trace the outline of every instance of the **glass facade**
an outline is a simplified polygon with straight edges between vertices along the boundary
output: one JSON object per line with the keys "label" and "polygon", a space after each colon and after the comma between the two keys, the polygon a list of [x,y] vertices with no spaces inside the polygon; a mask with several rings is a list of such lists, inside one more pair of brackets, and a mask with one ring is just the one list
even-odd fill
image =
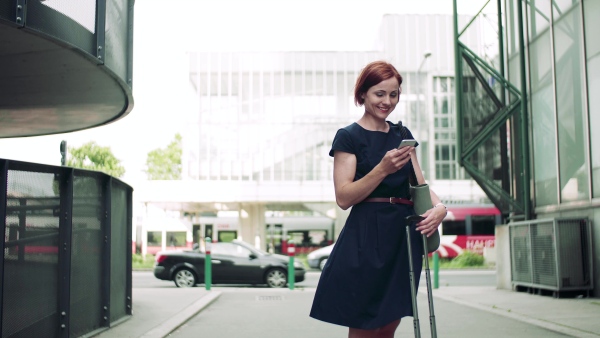
{"label": "glass facade", "polygon": [[556,80],[556,93],[560,166],[560,195],[562,201],[571,201],[588,200],[589,196],[589,164],[587,158],[588,135],[584,123],[588,113],[584,111],[585,90],[583,58],[582,25],[580,5],[576,3],[569,8],[562,0],[563,4],[554,6],[554,53]]}
{"label": "glass facade", "polygon": [[600,131],[600,94],[600,60],[600,40],[595,34],[600,31],[600,2],[593,0],[584,0],[582,4],[584,16],[585,38],[585,48],[586,54],[585,58],[586,62],[588,91],[589,131],[590,129],[590,147],[592,175],[592,196],[596,198],[600,196],[600,137],[599,133],[593,131]]}
{"label": "glass facade", "polygon": [[535,189],[537,198],[535,203],[539,206],[558,204],[558,190],[557,155],[556,146],[557,142],[556,135],[556,120],[552,58],[552,52],[550,22],[551,17],[550,2],[535,2],[538,6],[537,10],[529,11],[529,20],[530,24],[529,35],[530,44],[529,48],[530,58],[537,61],[530,64],[530,78],[531,84],[530,95],[532,120],[536,122],[532,124],[533,143],[532,141],[534,162],[541,165],[534,165]]}
{"label": "glass facade", "polygon": [[[505,0],[497,2],[496,8],[500,14],[506,34],[498,35],[501,43],[501,67],[496,68],[508,99],[507,109],[486,127],[465,117],[478,116],[485,107],[471,97],[472,73],[483,84],[487,78],[484,72],[478,73],[473,65],[482,65],[478,53],[469,53],[462,43],[462,37],[458,29],[456,37],[457,55],[466,61],[457,60],[457,85],[459,116],[457,138],[461,141],[472,137],[478,142],[472,147],[458,147],[464,159],[465,168],[484,188],[497,207],[507,215],[507,229],[496,227],[497,240],[502,236],[510,245],[496,247],[512,257],[507,270],[499,269],[498,287],[515,289],[521,279],[514,276],[522,266],[517,256],[529,261],[531,267],[524,287],[531,291],[541,284],[551,283],[543,280],[547,269],[531,265],[548,256],[547,244],[538,241],[566,237],[571,230],[578,239],[562,247],[573,252],[557,257],[557,264],[567,256],[573,259],[569,266],[577,266],[576,275],[597,293],[600,283],[598,264],[590,257],[598,257],[599,225],[600,139],[596,131],[600,125],[599,105],[600,41],[596,36],[600,28],[600,0]],[[472,169],[466,159],[476,150],[481,149],[502,153],[493,148],[494,143],[486,139],[497,126],[505,142],[500,145],[510,154],[492,175],[476,176],[481,172]],[[528,246],[524,252],[514,241],[518,222],[527,226]],[[547,221],[564,223],[566,228],[557,227],[552,237],[538,225]],[[490,178],[496,175],[502,179],[502,186],[490,184]],[[563,273],[562,279],[571,281],[564,287],[572,288],[574,278]],[[482,126],[483,131],[470,131],[473,125]],[[486,93],[490,96],[493,89],[491,84]],[[463,70],[468,64],[470,71]],[[482,9],[482,16],[488,14]]]}
{"label": "glass facade", "polygon": [[600,163],[593,150],[599,141],[590,131],[599,123],[593,112],[597,105],[593,93],[598,91],[597,82],[598,42],[590,38],[589,33],[598,29],[597,16],[600,10],[599,2],[567,0],[537,0],[524,3],[524,23],[528,61],[526,71],[520,75],[518,66],[519,48],[510,48],[518,45],[518,14],[516,9],[520,1],[509,0],[505,2],[507,10],[507,43],[509,80],[518,87],[522,74],[528,78],[530,121],[531,131],[535,206],[540,207],[580,201],[590,201],[590,192],[598,193],[598,178],[594,179]]}
{"label": "glass facade", "polygon": [[[333,136],[337,129],[353,122],[361,116],[363,109],[353,106],[353,87],[357,72],[368,62],[383,58],[379,53],[304,53],[300,52],[248,53],[204,53],[191,53],[191,80],[197,93],[199,101],[199,112],[196,125],[191,128],[187,140],[184,144],[184,152],[188,159],[185,174],[189,179],[208,180],[278,181],[314,181],[331,180],[332,164],[328,154]],[[408,100],[402,100],[390,119],[397,120],[406,112]]]}
{"label": "glass facade", "polygon": [[[360,118],[364,108],[353,106],[353,85],[358,72],[367,62],[386,58],[378,53],[356,52],[348,55],[333,53],[274,53],[270,54],[236,53],[194,53],[191,60],[199,69],[191,74],[191,80],[198,95],[200,112],[196,124],[198,131],[193,139],[188,139],[186,145],[188,160],[187,176],[192,179],[209,180],[255,180],[260,181],[309,180],[331,180],[332,162],[323,156],[328,154],[336,130]],[[462,179],[455,152],[455,123],[453,77],[433,77],[433,123],[436,141],[436,163],[435,174],[436,179]],[[403,72],[405,82],[417,85],[405,85],[400,102],[389,119],[395,122],[401,119],[419,139],[421,151],[428,146],[429,125],[427,76],[413,72]],[[424,153],[420,158],[424,169],[428,173],[427,157]],[[265,58],[273,61],[267,69],[263,63]]]}
{"label": "glass facade", "polygon": [[435,175],[436,179],[464,179],[464,173],[459,164],[456,151],[456,123],[455,102],[454,77],[445,76],[443,77],[434,77],[432,90],[433,96],[433,114],[435,138]]}
{"label": "glass facade", "polygon": [[[454,97],[453,61],[445,55],[452,55],[452,16],[385,15],[382,22],[381,41],[383,49],[376,51],[330,52],[190,52],[189,78],[197,103],[197,111],[183,136],[183,180],[270,182],[292,181],[299,182],[321,182],[332,184],[333,160],[328,154],[334,136],[337,130],[354,122],[362,116],[365,108],[353,106],[354,83],[361,69],[370,61],[383,60],[391,62],[403,76],[402,92],[399,104],[388,119],[393,122],[402,121],[411,131],[419,143],[417,154],[426,179],[431,181],[465,179],[465,175],[458,163],[456,148],[456,117]],[[476,29],[468,33],[470,45],[477,49],[483,46],[481,35]],[[478,202],[485,197],[482,193],[465,195],[476,196],[472,202]],[[444,198],[451,200],[453,195],[450,190]],[[411,29],[407,30],[406,19],[411,21]],[[422,38],[416,38],[415,31],[419,31]]]}

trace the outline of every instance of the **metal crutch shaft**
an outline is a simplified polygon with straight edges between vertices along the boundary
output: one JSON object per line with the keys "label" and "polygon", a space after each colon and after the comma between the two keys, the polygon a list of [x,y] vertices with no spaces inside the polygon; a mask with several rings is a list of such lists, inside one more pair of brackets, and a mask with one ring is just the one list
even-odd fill
{"label": "metal crutch shaft", "polygon": [[413,265],[412,250],[410,230],[410,221],[407,217],[406,233],[408,254],[409,258],[409,271],[412,303],[413,313],[413,324],[415,336],[417,338],[421,337],[420,331],[420,327],[418,315],[418,311],[416,297],[416,292],[415,279]]}
{"label": "metal crutch shaft", "polygon": [[431,338],[437,338],[437,334],[435,318],[433,302],[432,293],[432,289],[430,272],[429,265],[428,257],[427,240],[427,236],[422,234],[424,252],[425,270],[427,286],[427,290],[430,316],[429,315],[430,322]]}

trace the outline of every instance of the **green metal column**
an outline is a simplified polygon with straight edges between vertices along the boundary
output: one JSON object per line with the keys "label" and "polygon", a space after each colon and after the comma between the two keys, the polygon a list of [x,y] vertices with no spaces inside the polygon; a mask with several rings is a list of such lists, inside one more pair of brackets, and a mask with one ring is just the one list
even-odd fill
{"label": "green metal column", "polygon": [[529,140],[528,135],[529,125],[528,121],[527,98],[526,60],[525,53],[525,35],[523,20],[523,1],[519,1],[517,6],[519,39],[521,80],[521,105],[520,120],[521,124],[519,132],[520,136],[521,157],[521,172],[516,174],[521,176],[520,178],[522,186],[523,209],[525,218],[527,220],[532,218],[531,210],[530,185],[529,147]]}
{"label": "green metal column", "polygon": [[[497,9],[498,31],[499,51],[498,49],[499,57],[499,72],[503,79],[505,77],[505,67],[504,48],[503,25],[502,4],[502,0],[497,0]],[[507,142],[501,142],[501,168],[509,168],[510,164],[508,157],[509,151]],[[501,182],[503,191],[510,192],[510,180],[509,171],[507,170],[502,172]],[[500,99],[503,106],[506,106],[506,90],[504,87],[500,94]],[[508,134],[506,124],[501,129],[502,135],[506,138]]]}
{"label": "green metal column", "polygon": [[462,62],[461,52],[459,44],[458,14],[457,7],[457,0],[453,0],[454,30],[454,42],[455,64],[455,88],[456,102],[457,130],[456,154],[460,154],[457,157],[460,166],[464,166],[462,156],[461,157],[463,147],[461,134],[463,134],[462,121]]}
{"label": "green metal column", "polygon": [[295,247],[293,243],[290,243],[288,247],[289,262],[288,267],[288,285],[290,290],[294,290],[295,284],[295,269],[294,265]]}
{"label": "green metal column", "polygon": [[[498,23],[498,59],[500,63],[498,67],[490,65],[486,58],[481,56],[460,41],[461,37],[478,18],[484,15],[484,10],[488,4],[495,4],[488,0],[478,13],[463,27],[459,27],[458,0],[453,0],[455,64],[455,84],[457,131],[456,143],[457,161],[478,184],[490,199],[501,211],[504,216],[513,213],[531,218],[531,185],[528,115],[526,95],[521,94],[527,90],[525,46],[526,40],[523,25],[522,11],[523,2],[519,1],[519,19],[521,58],[521,91],[505,78],[505,55],[503,27],[502,0],[496,0]],[[472,120],[480,120],[485,123],[477,128],[473,127]],[[479,111],[482,107],[477,105],[477,100],[488,104],[484,111]],[[485,142],[497,142],[497,150]],[[500,167],[492,166],[496,157],[499,161]],[[511,130],[508,137],[509,122]],[[503,86],[497,89],[496,85]]]}
{"label": "green metal column", "polygon": [[212,269],[211,252],[212,240],[210,237],[206,237],[205,240],[205,288],[208,292],[209,291],[211,290],[212,278]]}

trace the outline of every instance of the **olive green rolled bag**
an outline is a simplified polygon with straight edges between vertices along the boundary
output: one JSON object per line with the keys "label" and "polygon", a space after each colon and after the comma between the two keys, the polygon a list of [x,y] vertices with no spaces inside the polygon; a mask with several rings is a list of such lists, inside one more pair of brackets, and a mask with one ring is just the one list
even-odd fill
{"label": "olive green rolled bag", "polygon": [[[410,190],[411,199],[414,204],[414,210],[417,215],[421,215],[433,207],[431,199],[429,184],[417,184],[418,182],[414,169],[411,162],[411,173],[409,177],[410,187],[409,192]],[[427,252],[430,253],[434,252],[440,247],[440,235],[438,229],[434,234],[427,238]],[[404,140],[406,137],[406,127],[402,127],[402,123],[400,120],[399,125],[401,129],[401,134]]]}
{"label": "olive green rolled bag", "polygon": [[[411,198],[414,204],[414,209],[416,214],[420,215],[424,214],[427,210],[431,209],[433,205],[431,200],[430,191],[428,184],[420,184],[418,185],[410,185],[410,190]],[[440,240],[439,229],[434,234],[427,238],[427,252],[431,253],[435,251],[439,248],[440,244]],[[413,173],[414,175],[414,168]]]}

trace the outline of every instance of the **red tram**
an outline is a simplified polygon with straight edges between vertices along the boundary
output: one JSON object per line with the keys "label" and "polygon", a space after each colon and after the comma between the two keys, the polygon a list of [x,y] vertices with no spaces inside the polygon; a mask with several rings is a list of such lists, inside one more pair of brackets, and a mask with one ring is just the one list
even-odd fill
{"label": "red tram", "polygon": [[[501,223],[501,212],[492,204],[478,205],[448,205],[448,214],[440,226],[441,244],[438,250],[440,257],[450,258],[455,257],[465,250],[483,254],[484,248],[493,248],[495,244],[494,230],[496,225]],[[319,248],[332,244],[336,233],[334,226],[334,220],[323,216],[287,216],[283,217],[265,217],[265,238],[267,251],[274,253],[281,253],[285,254],[289,243],[294,243],[296,250],[296,254],[306,254]],[[146,241],[146,252],[152,254],[166,248],[171,249],[191,248],[194,243],[200,243],[204,237],[211,237],[214,242],[227,242],[239,237],[240,227],[238,217],[200,217],[199,222],[193,225],[191,231],[183,226],[179,229],[170,228],[167,232],[166,227],[147,230],[144,235],[138,237],[138,241]],[[135,250],[136,242],[131,249]]]}
{"label": "red tram", "polygon": [[479,254],[483,254],[484,248],[494,248],[495,244],[495,237],[494,233],[496,224],[501,224],[502,220],[500,211],[494,205],[448,205],[448,214],[442,223],[440,228],[441,234],[441,243],[438,252],[440,257],[449,258],[456,257],[465,250],[468,250]]}

